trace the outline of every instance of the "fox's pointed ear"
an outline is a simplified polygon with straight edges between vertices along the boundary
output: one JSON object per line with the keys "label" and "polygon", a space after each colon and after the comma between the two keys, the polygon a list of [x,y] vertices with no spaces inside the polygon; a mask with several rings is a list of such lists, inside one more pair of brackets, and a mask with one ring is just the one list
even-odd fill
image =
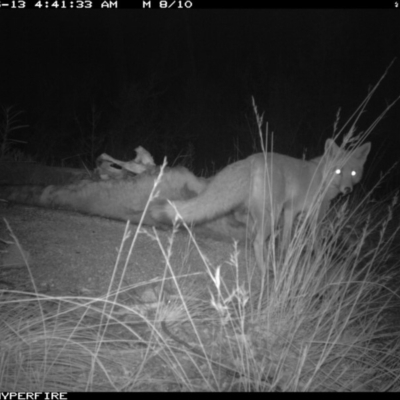
{"label": "fox's pointed ear", "polygon": [[371,143],[369,142],[367,143],[366,143],[354,150],[354,156],[358,159],[364,163],[370,151],[371,147]]}
{"label": "fox's pointed ear", "polygon": [[336,144],[333,139],[328,138],[325,143],[325,150],[324,154],[334,156],[340,149],[340,147],[336,145]]}

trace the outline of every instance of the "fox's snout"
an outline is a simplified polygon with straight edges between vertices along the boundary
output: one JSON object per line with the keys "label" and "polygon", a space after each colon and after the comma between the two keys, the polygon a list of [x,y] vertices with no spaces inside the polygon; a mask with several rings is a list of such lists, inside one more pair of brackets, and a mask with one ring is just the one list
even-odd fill
{"label": "fox's snout", "polygon": [[345,186],[341,188],[341,193],[344,195],[346,195],[352,192],[352,187],[350,186]]}

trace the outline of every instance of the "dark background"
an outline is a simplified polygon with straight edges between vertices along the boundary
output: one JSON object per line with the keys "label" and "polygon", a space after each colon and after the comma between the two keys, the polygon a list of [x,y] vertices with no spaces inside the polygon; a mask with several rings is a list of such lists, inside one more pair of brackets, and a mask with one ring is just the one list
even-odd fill
{"label": "dark background", "polygon": [[[24,141],[11,146],[36,160],[50,164],[93,168],[96,157],[104,152],[123,160],[134,159],[136,146],[142,146],[152,154],[159,165],[166,155],[170,165],[184,164],[198,174],[209,175],[232,161],[261,150],[252,103],[252,95],[273,136],[274,151],[298,157],[313,157],[322,153],[325,139],[332,136],[336,113],[341,106],[340,126],[352,114],[400,51],[400,9],[370,10],[200,10],[0,10],[0,106],[25,111],[16,118],[30,127],[13,131],[10,139]],[[367,168],[367,178],[371,181],[397,161],[400,148],[400,102],[391,110],[370,136],[373,146]],[[400,60],[397,58],[357,125],[359,131],[366,130],[392,100],[400,95]],[[400,185],[400,168],[394,167],[386,188],[393,189]],[[4,109],[0,118],[4,124]]]}

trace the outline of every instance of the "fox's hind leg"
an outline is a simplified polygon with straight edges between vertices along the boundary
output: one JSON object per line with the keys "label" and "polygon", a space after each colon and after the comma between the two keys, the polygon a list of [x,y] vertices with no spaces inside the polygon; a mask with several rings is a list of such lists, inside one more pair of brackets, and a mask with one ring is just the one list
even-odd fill
{"label": "fox's hind leg", "polygon": [[253,244],[257,264],[260,269],[263,276],[264,276],[267,269],[265,253],[265,242],[270,237],[271,233],[274,228],[272,219],[270,203],[269,199],[265,199],[264,190],[253,190],[249,204],[249,210],[254,228],[255,236]]}
{"label": "fox's hind leg", "polygon": [[251,211],[251,214],[254,226],[254,230],[256,233],[253,243],[254,251],[257,264],[263,276],[264,276],[267,268],[266,264],[265,253],[264,255],[265,247],[265,241],[266,237],[268,237],[270,233],[266,224],[264,223],[262,210],[253,208]]}
{"label": "fox's hind leg", "polygon": [[291,240],[293,225],[296,214],[292,207],[287,207],[284,209],[283,216],[283,225],[280,245],[282,250],[286,250],[288,247]]}

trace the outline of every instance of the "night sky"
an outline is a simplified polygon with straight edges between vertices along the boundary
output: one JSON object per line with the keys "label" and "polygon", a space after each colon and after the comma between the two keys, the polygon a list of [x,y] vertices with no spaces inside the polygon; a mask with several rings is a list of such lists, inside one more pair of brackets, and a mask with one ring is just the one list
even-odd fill
{"label": "night sky", "polygon": [[[377,82],[393,59],[397,58],[357,126],[364,131],[400,93],[400,10],[198,10],[124,10],[17,10],[2,10],[0,14],[1,66],[0,106],[25,111],[18,116],[19,122],[30,127],[14,131],[12,138],[27,142],[15,145],[18,149],[40,161],[58,165],[93,167],[94,159],[103,152],[124,160],[135,158],[134,148],[141,145],[153,155],[158,165],[166,155],[170,164],[184,164],[197,173],[210,173],[237,159],[260,150],[252,103],[252,96],[269,127],[275,151],[297,157],[320,155],[326,138],[331,136],[337,110],[341,106],[341,125],[352,114],[367,94],[369,87]],[[377,174],[397,161],[400,148],[400,102],[387,115],[370,136],[373,146],[368,168]],[[400,182],[398,167],[393,173],[392,182]]]}

